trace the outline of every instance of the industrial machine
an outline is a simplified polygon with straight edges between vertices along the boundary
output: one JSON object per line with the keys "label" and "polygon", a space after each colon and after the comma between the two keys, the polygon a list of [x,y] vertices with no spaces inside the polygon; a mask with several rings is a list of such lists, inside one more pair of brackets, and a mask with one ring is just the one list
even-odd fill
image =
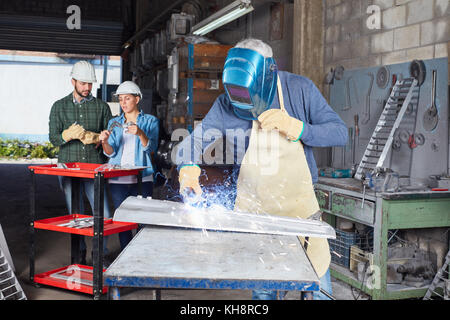
{"label": "industrial machine", "polygon": [[166,114],[162,115],[165,120],[165,126],[169,135],[175,130],[181,128],[186,129],[192,132],[197,123],[201,121],[206,115],[216,99],[224,90],[221,79],[223,66],[227,53],[231,46],[215,44],[206,42],[197,44],[193,43],[188,43],[175,47],[168,59],[169,81],[169,94]]}
{"label": "industrial machine", "polygon": [[[222,70],[227,53],[231,46],[221,44],[205,37],[197,35],[192,35],[192,28],[197,21],[199,17],[183,12],[179,14],[173,14],[166,24],[166,28],[156,33],[137,44],[130,54],[130,70],[134,75],[133,80],[148,92],[144,93],[145,112],[155,115],[160,121],[160,144],[158,150],[154,155],[153,159],[158,171],[156,186],[166,185],[162,191],[162,199],[171,198],[172,194],[176,194],[177,172],[171,158],[172,151],[179,141],[173,141],[172,135],[178,129],[183,129],[184,135],[193,131],[206,115],[219,95],[225,92],[222,83]],[[208,166],[204,169],[213,175],[223,175],[222,169],[228,169]]]}

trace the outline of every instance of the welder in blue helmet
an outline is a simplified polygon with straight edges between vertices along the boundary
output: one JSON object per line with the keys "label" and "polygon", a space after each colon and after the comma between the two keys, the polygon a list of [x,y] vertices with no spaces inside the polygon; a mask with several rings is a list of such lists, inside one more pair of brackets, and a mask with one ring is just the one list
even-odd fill
{"label": "welder in blue helmet", "polygon": [[[348,138],[346,125],[332,109],[312,81],[302,76],[278,70],[271,47],[258,39],[247,39],[240,42],[228,52],[223,71],[223,84],[226,92],[217,98],[210,111],[190,136],[184,139],[176,148],[176,160],[179,170],[180,194],[194,193],[198,196],[202,196],[202,189],[199,182],[201,171],[200,165],[206,163],[202,159],[209,151],[212,144],[221,138],[227,143],[226,150],[232,149],[232,156],[225,156],[225,164],[233,165],[236,171],[234,210],[244,212],[296,217],[307,219],[320,217],[320,209],[316,199],[313,186],[318,180],[318,171],[313,154],[313,147],[345,146]],[[329,269],[331,258],[327,239],[309,238],[306,252],[320,280],[321,289],[331,293],[331,283]],[[277,291],[253,290],[253,299],[277,299]],[[214,164],[223,164],[224,157],[216,153],[217,160]],[[314,292],[314,299],[326,299],[326,295]],[[304,244],[306,239],[300,239]]]}
{"label": "welder in blue helmet", "polygon": [[254,50],[240,47],[236,47],[229,50],[227,58],[225,62],[223,74],[223,83],[227,94],[234,108],[235,113],[239,118],[247,120],[257,120],[259,116],[269,109],[277,90],[277,66],[273,57],[266,57]]}

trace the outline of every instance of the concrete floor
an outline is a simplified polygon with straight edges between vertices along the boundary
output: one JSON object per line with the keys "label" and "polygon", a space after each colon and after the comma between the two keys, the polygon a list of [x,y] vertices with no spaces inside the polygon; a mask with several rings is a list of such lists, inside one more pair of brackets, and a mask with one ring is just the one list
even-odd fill
{"label": "concrete floor", "polygon": [[[16,274],[28,300],[91,300],[91,296],[85,294],[44,286],[37,288],[29,283],[28,236],[29,204],[30,184],[31,180],[28,166],[34,164],[43,164],[49,162],[9,161],[0,161],[0,220],[16,270]],[[36,274],[68,265],[70,261],[70,236],[67,234],[49,231],[37,230],[36,235]],[[59,188],[56,176],[50,176],[38,175],[37,180],[36,213],[38,219],[60,216],[66,214],[63,192]],[[175,300],[251,300],[251,292],[242,290],[162,290],[162,299]],[[332,279],[333,293],[338,300],[354,300],[350,287],[342,282]],[[153,298],[153,291],[147,290],[126,289],[122,291],[122,300],[147,300]],[[112,235],[109,240],[108,245],[110,252],[109,258],[113,260],[119,251],[119,243],[117,235]],[[286,299],[298,299],[297,294],[289,293]],[[88,252],[90,252],[91,243],[89,237],[87,240]]]}

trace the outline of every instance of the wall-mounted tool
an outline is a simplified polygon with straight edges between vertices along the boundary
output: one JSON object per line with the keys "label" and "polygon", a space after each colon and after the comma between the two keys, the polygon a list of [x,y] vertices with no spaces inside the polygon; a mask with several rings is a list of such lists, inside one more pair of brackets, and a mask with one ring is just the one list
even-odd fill
{"label": "wall-mounted tool", "polygon": [[419,87],[424,83],[426,76],[426,70],[424,62],[421,60],[413,60],[413,61],[410,65],[410,73],[411,77],[412,77],[418,81],[418,85]]}
{"label": "wall-mounted tool", "polygon": [[407,115],[411,115],[414,111],[414,106],[411,102],[408,106],[405,114]]}
{"label": "wall-mounted tool", "polygon": [[408,144],[411,149],[413,149],[417,148],[417,143],[416,145],[414,134],[410,136],[408,140]]}
{"label": "wall-mounted tool", "polygon": [[415,142],[417,146],[423,146],[425,143],[425,138],[423,134],[417,134],[417,132],[414,136]]}
{"label": "wall-mounted tool", "polygon": [[343,78],[345,69],[344,68],[343,66],[340,66],[336,67],[336,68],[334,72],[334,78],[337,80],[341,80]]}
{"label": "wall-mounted tool", "polygon": [[354,151],[353,144],[354,146],[353,132],[353,128],[351,127],[349,127],[348,130],[349,141],[346,146],[347,152],[349,152],[351,156],[352,166],[354,163],[354,154],[353,149]]}
{"label": "wall-mounted tool", "polygon": [[368,77],[369,76],[371,80],[370,81],[368,92],[366,96],[366,105],[364,113],[363,112],[362,124],[367,124],[370,120],[370,112],[371,114],[370,107],[370,100],[374,83],[375,77],[373,73],[368,73]]}
{"label": "wall-mounted tool", "polygon": [[401,144],[402,146],[401,140],[400,142],[399,138],[395,138],[392,145],[393,150],[396,150],[397,151],[401,149]]}
{"label": "wall-mounted tool", "polygon": [[423,134],[415,133],[417,134],[412,134],[408,139],[408,144],[411,149],[414,149],[425,144],[425,138]]}
{"label": "wall-mounted tool", "polygon": [[381,89],[385,89],[387,86],[389,82],[390,78],[390,72],[388,68],[384,66],[380,68],[377,73],[376,80],[377,86]]}
{"label": "wall-mounted tool", "polygon": [[354,117],[355,129],[355,136],[357,140],[356,139],[357,143],[356,141],[358,148],[359,146],[359,139],[360,133],[359,120],[359,116],[357,113]]}
{"label": "wall-mounted tool", "polygon": [[409,138],[411,135],[406,129],[402,129],[402,131],[401,129],[398,135],[398,137],[402,143],[408,143],[409,139]]}
{"label": "wall-mounted tool", "polygon": [[349,136],[351,140],[351,144],[352,160],[352,165],[356,164],[355,163],[355,132],[354,128],[350,127],[349,130]]}
{"label": "wall-mounted tool", "polygon": [[431,145],[431,150],[434,152],[438,152],[440,151],[440,147],[438,142],[436,141],[434,141]]}
{"label": "wall-mounted tool", "polygon": [[353,78],[351,81],[352,83],[355,99],[357,105],[361,104],[360,103],[358,92],[355,81],[354,80]]}
{"label": "wall-mounted tool", "polygon": [[325,84],[332,85],[334,84],[335,74],[335,70],[333,69],[331,69],[330,72],[328,72],[325,78]]}
{"label": "wall-mounted tool", "polygon": [[429,132],[434,130],[437,126],[439,121],[439,117],[437,108],[436,103],[436,91],[437,71],[433,69],[432,78],[432,87],[431,100],[431,104],[427,110],[426,111],[423,117],[423,126],[425,130]]}
{"label": "wall-mounted tool", "polygon": [[352,109],[351,102],[350,82],[352,79],[352,78],[351,76],[347,79],[346,84],[346,104],[342,109],[342,111],[347,111],[351,109]]}

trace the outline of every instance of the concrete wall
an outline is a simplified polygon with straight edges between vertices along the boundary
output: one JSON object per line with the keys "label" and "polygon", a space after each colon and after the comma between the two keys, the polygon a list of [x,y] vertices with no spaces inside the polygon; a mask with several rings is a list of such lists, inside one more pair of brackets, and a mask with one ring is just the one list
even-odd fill
{"label": "concrete wall", "polygon": [[293,32],[293,72],[304,76],[312,80],[319,89],[323,92],[324,66],[324,45],[323,41],[324,37],[324,3],[321,1],[299,0],[294,0],[294,22],[292,28]]}
{"label": "concrete wall", "polygon": [[[55,101],[62,98],[74,90],[70,80],[71,64],[45,61],[43,57],[38,58],[23,56],[7,57],[3,56],[3,62],[0,58],[0,110],[1,114],[0,121],[0,137],[9,138],[30,139],[34,141],[48,141],[48,121],[51,107]],[[108,71],[108,84],[120,84],[120,66],[109,66]],[[94,97],[103,80],[103,66],[95,65],[97,81],[93,86],[92,92]]]}
{"label": "concrete wall", "polygon": [[[362,68],[407,62],[416,59],[427,59],[447,57],[447,43],[450,39],[450,0],[323,0],[325,5],[324,11],[325,17],[325,70],[329,71],[333,66],[342,65],[347,69]],[[377,5],[380,9],[381,29],[368,29],[367,22],[371,15],[366,11],[370,5]]]}

